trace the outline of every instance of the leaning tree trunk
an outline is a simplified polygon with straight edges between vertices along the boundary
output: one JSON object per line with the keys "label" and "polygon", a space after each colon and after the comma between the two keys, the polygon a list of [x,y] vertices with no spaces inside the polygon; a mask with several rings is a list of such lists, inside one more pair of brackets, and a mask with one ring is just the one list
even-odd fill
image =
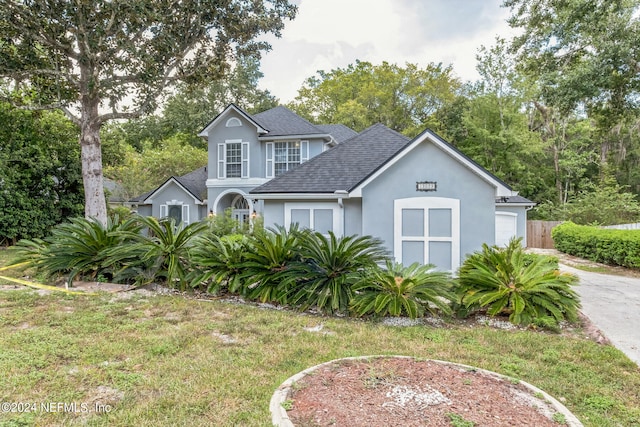
{"label": "leaning tree trunk", "polygon": [[107,222],[107,216],[106,203],[103,182],[102,157],[100,135],[100,127],[97,102],[89,102],[84,104],[82,110],[80,143],[81,149],[82,175],[83,179],[85,199],[85,218],[95,218],[105,225]]}

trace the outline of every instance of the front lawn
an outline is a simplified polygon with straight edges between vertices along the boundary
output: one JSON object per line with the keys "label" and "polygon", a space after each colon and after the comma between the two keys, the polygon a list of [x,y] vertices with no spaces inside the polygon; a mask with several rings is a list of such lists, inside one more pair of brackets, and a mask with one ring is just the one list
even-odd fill
{"label": "front lawn", "polygon": [[270,426],[269,400],[275,388],[289,376],[315,364],[342,357],[378,354],[399,354],[450,361],[476,366],[512,376],[536,385],[562,401],[587,426],[640,426],[640,369],[617,349],[575,336],[567,336],[529,331],[506,331],[483,327],[392,327],[369,321],[322,317],[225,302],[139,292],[85,296],[58,294],[40,295],[30,290],[0,290],[0,402],[31,403],[37,404],[20,413],[0,412],[0,426],[40,425],[139,426]]}

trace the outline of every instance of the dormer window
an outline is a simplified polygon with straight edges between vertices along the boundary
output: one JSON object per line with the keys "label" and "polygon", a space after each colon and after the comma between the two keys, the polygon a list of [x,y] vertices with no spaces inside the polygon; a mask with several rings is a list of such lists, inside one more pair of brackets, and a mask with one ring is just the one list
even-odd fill
{"label": "dormer window", "polygon": [[235,117],[231,117],[233,118],[228,119],[226,123],[226,127],[241,127],[242,125],[241,120]]}
{"label": "dormer window", "polygon": [[302,141],[286,141],[270,142],[266,144],[267,151],[266,164],[267,171],[266,175],[268,179],[282,174],[309,159],[309,145],[307,140]]}

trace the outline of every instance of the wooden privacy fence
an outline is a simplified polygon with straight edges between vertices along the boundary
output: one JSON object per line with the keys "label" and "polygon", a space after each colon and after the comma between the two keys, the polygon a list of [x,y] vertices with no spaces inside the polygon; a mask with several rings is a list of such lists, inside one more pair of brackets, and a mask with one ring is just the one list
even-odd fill
{"label": "wooden privacy fence", "polygon": [[553,221],[527,220],[527,239],[526,246],[532,248],[539,248],[550,249],[555,248],[551,236],[551,231],[553,227],[562,223],[562,221]]}

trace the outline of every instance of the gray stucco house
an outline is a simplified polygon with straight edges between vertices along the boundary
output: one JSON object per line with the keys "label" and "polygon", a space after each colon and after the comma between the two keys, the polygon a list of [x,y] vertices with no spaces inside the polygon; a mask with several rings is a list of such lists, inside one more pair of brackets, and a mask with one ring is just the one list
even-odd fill
{"label": "gray stucco house", "polygon": [[407,265],[413,262],[432,263],[444,270],[456,270],[465,255],[479,249],[483,243],[503,245],[513,236],[526,238],[526,212],[535,204],[520,196],[506,184],[430,130],[410,139],[380,124],[372,126],[359,134],[342,125],[313,125],[282,106],[252,116],[235,105],[229,105],[198,134],[208,140],[209,165],[181,177],[171,177],[160,187],[133,200],[141,215],[172,216],[184,222],[192,222],[230,209],[236,219],[248,221],[253,213],[263,216],[265,226],[298,224],[321,232],[331,231],[338,235],[372,235],[380,238],[397,260]]}

